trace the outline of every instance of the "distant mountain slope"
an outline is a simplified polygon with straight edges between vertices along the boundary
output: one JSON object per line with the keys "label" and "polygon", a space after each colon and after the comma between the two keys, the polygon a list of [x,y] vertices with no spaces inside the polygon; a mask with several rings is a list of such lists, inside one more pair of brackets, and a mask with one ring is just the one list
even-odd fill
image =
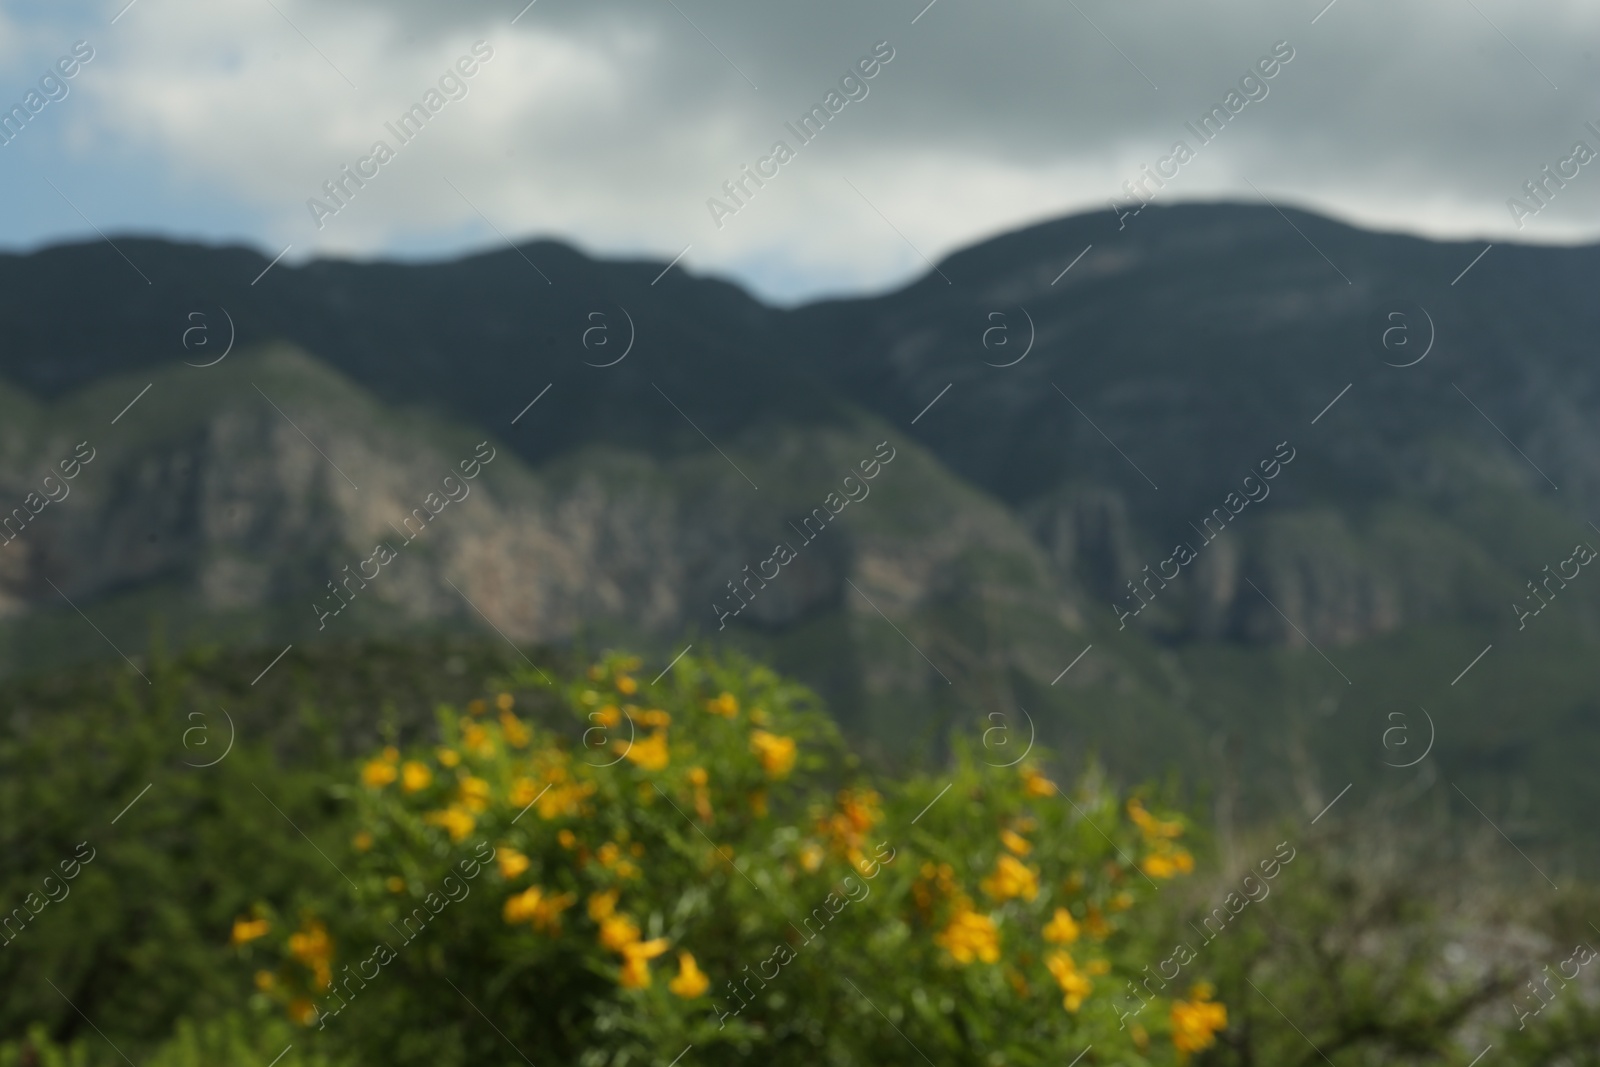
{"label": "distant mountain slope", "polygon": [[[97,452],[71,489],[0,552],[0,645],[7,671],[138,649],[156,615],[183,641],[284,643],[470,628],[527,643],[624,641],[668,659],[690,641],[739,643],[818,685],[859,739],[886,759],[936,753],[952,722],[1006,723],[1076,753],[1092,748],[1125,771],[1239,769],[1255,796],[1324,802],[1342,780],[1383,781],[1388,716],[1427,706],[1440,722],[1436,755],[1465,787],[1563,780],[1578,759],[1600,756],[1600,683],[1585,666],[1600,649],[1600,583],[1551,577],[1583,539],[1600,547],[1599,373],[1592,355],[1600,250],[1496,247],[1452,284],[1483,247],[1371,234],[1299,212],[1217,205],[1148,211],[1119,231],[1108,212],[1029,228],[961,252],[903,291],[782,311],[665,263],[600,263],[550,241],[429,266],[322,262],[291,269],[250,251],[117,239],[151,286],[102,242],[0,260],[0,491],[15,508],[83,441]],[[364,563],[483,443],[497,458],[390,564]],[[858,503],[843,503],[880,447],[894,451]],[[1529,825],[1566,819],[1567,803],[1528,801]],[[364,565],[380,576],[343,594],[328,588]]]}

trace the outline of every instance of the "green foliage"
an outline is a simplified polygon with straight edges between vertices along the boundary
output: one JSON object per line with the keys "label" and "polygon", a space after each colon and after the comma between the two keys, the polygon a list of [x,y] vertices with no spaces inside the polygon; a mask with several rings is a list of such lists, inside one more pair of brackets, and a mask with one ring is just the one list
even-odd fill
{"label": "green foliage", "polygon": [[[229,1064],[289,1067],[376,1063],[668,1063],[692,1044],[687,1062],[1023,1064],[1173,1064],[1188,1043],[1193,1064],[1466,1064],[1490,1042],[1507,1063],[1590,1063],[1599,1024],[1587,973],[1519,1031],[1510,996],[1588,937],[1596,898],[1573,889],[1553,905],[1460,877],[1461,859],[1407,844],[1431,836],[1353,817],[1347,834],[1290,832],[1298,857],[1213,940],[1199,944],[1194,929],[1241,881],[1198,842],[1199,864],[1177,843],[1197,836],[1147,792],[1120,793],[1095,768],[1057,789],[1039,751],[1011,767],[1016,751],[955,737],[944,769],[892,779],[863,771],[810,691],[746,659],[684,657],[655,684],[634,678],[638,663],[608,653],[597,666],[506,670],[492,656],[429,672],[396,646],[286,659],[255,689],[260,663],[197,655],[147,666],[150,683],[125,672],[51,679],[9,692],[0,749],[0,890],[12,918],[0,944],[0,1067]],[[1176,977],[1160,980],[1179,940],[1199,949]],[[195,741],[223,743],[222,706],[239,730],[227,757]],[[1237,849],[1250,862],[1272,855],[1278,835]],[[419,713],[441,695],[432,726]]]}
{"label": "green foliage", "polygon": [[[295,1046],[301,1035],[291,1023],[275,1017],[263,1018],[233,1013],[198,1023],[181,1019],[171,1037],[141,1056],[139,1067],[264,1067],[271,1062],[276,1067],[342,1067],[340,1061]],[[126,1064],[121,1052],[104,1037],[90,1035],[65,1044],[52,1040],[43,1026],[34,1026],[24,1039],[0,1044],[0,1067],[113,1067]]]}
{"label": "green foliage", "polygon": [[[1144,1029],[1122,1026],[1113,992],[1134,979],[1156,948],[1137,918],[1157,882],[1193,865],[1174,841],[1183,823],[1154,817],[1092,774],[1066,797],[1035,767],[991,767],[962,745],[949,772],[906,780],[885,797],[851,771],[832,726],[806,691],[755,665],[683,657],[660,685],[643,686],[630,676],[637,663],[613,656],[562,690],[574,724],[565,736],[529,727],[512,714],[509,692],[498,715],[477,702],[464,714],[441,710],[442,746],[378,752],[345,790],[356,811],[354,845],[339,862],[354,889],[269,908],[273,930],[244,946],[286,1007],[330,1040],[398,1064],[505,1060],[509,1053],[599,1066],[671,1057],[693,1044],[697,1063],[887,1063],[925,1055],[943,1062],[1053,1064],[1093,1045],[1100,1054],[1136,1064],[1173,1062],[1163,1012],[1151,1012]],[[529,671],[512,688],[540,689],[543,680]]]}

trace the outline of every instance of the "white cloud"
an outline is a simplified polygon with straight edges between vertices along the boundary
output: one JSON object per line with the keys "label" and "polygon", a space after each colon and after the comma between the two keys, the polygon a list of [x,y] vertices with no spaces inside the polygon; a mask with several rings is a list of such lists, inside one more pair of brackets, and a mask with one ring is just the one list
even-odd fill
{"label": "white cloud", "polygon": [[[277,1],[272,5],[169,0],[136,8],[105,37],[93,76],[80,84],[93,114],[74,118],[74,141],[90,153],[149,155],[178,180],[252,207],[271,222],[262,246],[292,242],[301,253],[375,254],[415,244],[481,246],[501,240],[443,177],[513,239],[554,235],[601,254],[650,252],[667,259],[692,242],[687,265],[740,276],[777,295],[884,285],[926,269],[908,241],[932,258],[998,230],[1074,210],[1101,209],[1143,162],[1152,162],[1278,38],[1292,40],[1297,58],[1161,199],[1255,199],[1246,178],[1275,198],[1374,226],[1449,236],[1565,240],[1594,236],[1600,178],[1589,179],[1518,234],[1503,201],[1580,133],[1597,68],[1582,46],[1600,27],[1600,11],[1572,0],[1544,5],[1533,23],[1503,0],[1478,5],[1517,42],[1513,47],[1470,8],[1441,0],[1387,9],[1345,2],[1310,26],[1312,11],[1249,0],[1215,11],[1172,0],[1146,5],[1081,4],[1113,46],[1070,7],[1029,0],[1000,9],[941,4],[911,26],[921,3],[871,8],[829,0],[805,11],[754,9],[722,0],[575,8],[539,3],[511,27],[518,5]],[[373,143],[479,37],[496,49],[463,100],[453,101],[320,232],[313,227],[305,200]],[[897,54],[854,102],[720,230],[711,224],[705,200],[759,156],[875,42],[889,39]]]}

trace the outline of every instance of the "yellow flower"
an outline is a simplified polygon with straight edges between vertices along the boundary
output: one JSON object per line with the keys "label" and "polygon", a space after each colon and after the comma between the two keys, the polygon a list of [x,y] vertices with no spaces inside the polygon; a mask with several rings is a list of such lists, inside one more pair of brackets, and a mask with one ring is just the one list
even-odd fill
{"label": "yellow flower", "polygon": [[663,732],[655,732],[645,739],[630,745],[624,754],[629,760],[647,771],[659,771],[669,764],[669,751],[666,736]]}
{"label": "yellow flower", "polygon": [[948,952],[956,962],[965,965],[977,958],[987,963],[995,963],[999,958],[999,935],[997,927],[991,919],[963,906],[954,913],[945,929],[935,937],[935,941]]}
{"label": "yellow flower", "polygon": [[794,765],[796,758],[796,743],[792,738],[781,736],[759,729],[752,732],[750,740],[750,748],[758,757],[768,777],[780,780],[788,776]]}
{"label": "yellow flower", "polygon": [[542,820],[550,820],[579,813],[583,809],[582,800],[596,791],[597,787],[594,782],[570,783],[554,784],[547,790],[540,791],[543,795],[536,795],[538,813]]}
{"label": "yellow flower", "polygon": [[477,722],[469,722],[463,727],[462,742],[464,746],[480,756],[486,756],[493,753],[493,742],[487,729]]}
{"label": "yellow flower", "polygon": [[509,712],[515,704],[511,693],[501,692],[495,699],[495,704],[498,710],[502,712]]}
{"label": "yellow flower", "polygon": [[1170,1017],[1173,1044],[1182,1060],[1186,1060],[1190,1053],[1205,1049],[1215,1042],[1215,1033],[1227,1027],[1227,1014],[1225,1005],[1208,1001],[1209,990],[1196,990],[1200,994],[1194,1001],[1176,1001],[1170,1009]]}
{"label": "yellow flower", "polygon": [[305,1026],[309,1026],[317,1020],[318,1014],[311,1000],[303,997],[294,999],[287,1007],[287,1013],[292,1022]]}
{"label": "yellow flower", "polygon": [[531,733],[527,726],[519,719],[508,712],[502,712],[500,719],[503,735],[508,743],[513,747],[520,748],[524,747],[531,741]]}
{"label": "yellow flower", "polygon": [[638,689],[638,685],[637,681],[626,675],[618,675],[615,682],[616,687],[618,691],[625,695],[633,695]]}
{"label": "yellow flower", "polygon": [[503,906],[503,917],[505,922],[512,925],[532,920],[542,899],[543,891],[540,886],[532,886],[524,891],[507,898]]}
{"label": "yellow flower", "polygon": [[1043,928],[1043,935],[1046,941],[1055,944],[1069,944],[1077,940],[1080,934],[1079,927],[1067,909],[1056,908],[1052,920]]}
{"label": "yellow flower", "polygon": [[432,773],[426,765],[417,761],[408,761],[401,767],[401,777],[403,790],[409,793],[420,791],[432,783]]}
{"label": "yellow flower", "polygon": [[986,894],[999,901],[1003,901],[1020,897],[1031,901],[1036,897],[1038,890],[1037,871],[1027,866],[1008,854],[1002,854],[998,857],[995,871],[980,884]]}
{"label": "yellow flower", "polygon": [[526,777],[519,777],[513,781],[509,796],[510,804],[520,810],[538,798],[542,790],[534,779]]}
{"label": "yellow flower", "polygon": [[308,965],[331,958],[332,945],[325,926],[319,920],[311,919],[306,921],[300,930],[290,936],[288,940],[288,951],[303,963]]}
{"label": "yellow flower", "polygon": [[398,775],[396,768],[390,763],[381,759],[375,759],[365,764],[361,773],[362,783],[370,788],[377,789],[393,782]]}
{"label": "yellow flower", "polygon": [[646,727],[663,729],[671,725],[671,717],[669,713],[660,709],[650,709],[633,716],[635,720]]}
{"label": "yellow flower", "polygon": [[508,880],[515,878],[527,870],[531,864],[529,858],[518,850],[506,845],[502,845],[496,851],[496,859],[502,877]]}
{"label": "yellow flower", "polygon": [[453,749],[446,747],[439,747],[437,750],[437,758],[442,767],[452,768],[458,765],[460,761],[460,754]]}
{"label": "yellow flower", "polygon": [[601,922],[614,914],[615,906],[619,893],[615,888],[604,892],[595,894],[590,897],[587,906],[588,914],[591,919],[597,922]]}
{"label": "yellow flower", "polygon": [[576,901],[576,895],[569,892],[552,896],[546,896],[536,904],[532,917],[533,926],[537,930],[558,933],[560,929],[560,915]]}
{"label": "yellow flower", "polygon": [[1143,860],[1140,865],[1144,872],[1154,878],[1170,879],[1180,873],[1192,872],[1194,865],[1193,857],[1185,849],[1173,847],[1166,839],[1157,839],[1152,850]]}
{"label": "yellow flower", "polygon": [[530,922],[536,930],[558,932],[560,927],[560,915],[576,901],[576,894],[566,893],[551,896],[545,894],[542,887],[534,886],[507,899],[503,907],[503,917],[508,924],[515,925],[522,922]]}
{"label": "yellow flower", "polygon": [[401,876],[389,876],[385,881],[386,888],[392,893],[397,894],[403,892],[406,887],[406,882]]}
{"label": "yellow flower", "polygon": [[591,713],[591,717],[603,727],[612,728],[618,725],[621,720],[621,713],[615,705],[608,704]]}
{"label": "yellow flower", "polygon": [[332,944],[324,924],[314,919],[308,919],[299,932],[291,935],[288,941],[289,951],[304,965],[313,972],[315,984],[320,988],[327,989],[331,984],[331,969],[329,964],[332,956]]}
{"label": "yellow flower", "polygon": [[724,691],[720,696],[707,702],[707,710],[714,714],[731,719],[737,716],[739,708],[738,699],[732,694]]}
{"label": "yellow flower", "polygon": [[571,850],[576,847],[577,839],[570,829],[563,828],[557,835],[559,844],[565,849]]}
{"label": "yellow flower", "polygon": [[460,784],[460,803],[462,807],[474,812],[482,812],[487,808],[491,792],[489,783],[481,778],[469,775],[462,778]]}
{"label": "yellow flower", "polygon": [[1110,972],[1111,966],[1108,960],[1101,958],[1096,958],[1088,961],[1084,969],[1087,974],[1098,976],[1106,974]]}
{"label": "yellow flower", "polygon": [[1000,835],[1002,842],[1007,849],[1019,856],[1026,856],[1032,849],[1031,843],[1019,834],[1009,829],[1003,829]]}
{"label": "yellow flower", "polygon": [[269,992],[276,986],[276,977],[271,971],[263,970],[258,970],[254,976],[254,983],[257,989],[263,992]]}
{"label": "yellow flower", "polygon": [[1092,982],[1077,969],[1071,955],[1064,951],[1055,951],[1046,956],[1045,961],[1047,967],[1063,992],[1063,1006],[1070,1012],[1077,1012],[1092,988]]}
{"label": "yellow flower", "polygon": [[667,940],[663,938],[645,942],[634,941],[621,948],[624,959],[619,982],[624,988],[645,988],[652,983],[647,961],[665,952],[669,946]]}
{"label": "yellow flower", "polygon": [[807,842],[800,850],[800,863],[807,872],[814,872],[820,868],[825,857],[825,849],[813,842]]}
{"label": "yellow flower", "polygon": [[1024,767],[1022,771],[1024,778],[1024,790],[1026,795],[1036,797],[1048,797],[1053,795],[1058,791],[1055,783],[1033,767]]}
{"label": "yellow flower", "polygon": [[242,918],[234,920],[230,941],[232,945],[237,946],[242,945],[266,935],[271,930],[271,923],[266,919],[247,920]]}
{"label": "yellow flower", "polygon": [[368,851],[373,847],[374,841],[373,835],[369,831],[361,830],[352,838],[352,844],[355,849],[362,852]]}
{"label": "yellow flower", "polygon": [[1150,814],[1136,797],[1127,800],[1126,809],[1130,817],[1136,824],[1147,839],[1170,839],[1181,835],[1183,827],[1179,822],[1161,820]]}
{"label": "yellow flower", "polygon": [[611,914],[600,921],[599,941],[604,947],[613,951],[621,952],[627,946],[639,941],[640,930],[629,916],[621,914]]}
{"label": "yellow flower", "polygon": [[698,967],[692,954],[688,952],[679,952],[679,974],[668,983],[669,991],[684,999],[691,999],[701,996],[709,987],[709,979]]}
{"label": "yellow flower", "polygon": [[1107,905],[1113,910],[1121,911],[1130,909],[1134,902],[1132,894],[1124,890],[1119,892],[1113,896]]}
{"label": "yellow flower", "polygon": [[471,833],[475,825],[475,818],[471,813],[460,807],[453,806],[444,810],[427,813],[424,817],[424,821],[440,826],[446,830],[453,841],[459,842]]}

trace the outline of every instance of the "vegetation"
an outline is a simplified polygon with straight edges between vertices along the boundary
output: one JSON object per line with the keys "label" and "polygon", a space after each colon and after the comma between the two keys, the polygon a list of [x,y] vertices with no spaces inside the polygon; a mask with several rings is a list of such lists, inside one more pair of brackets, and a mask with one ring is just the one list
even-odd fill
{"label": "vegetation", "polygon": [[862,768],[810,691],[747,659],[683,657],[652,683],[625,654],[535,666],[465,649],[433,647],[439,701],[428,724],[405,651],[383,646],[286,659],[264,690],[228,697],[238,731],[230,750],[216,713],[227,661],[199,655],[148,665],[149,686],[127,671],[39,682],[4,693],[11,718],[0,740],[0,891],[13,916],[0,951],[0,1066],[265,1064],[314,1067],[376,1063],[763,1063],[1126,1064],[1467,1063],[1490,1043],[1512,1063],[1592,1063],[1600,1016],[1590,974],[1526,992],[1580,940],[1595,897],[1570,886],[1551,902],[1461,880],[1462,857],[1411,846],[1441,836],[1419,825],[1408,836],[1368,811],[1348,829],[1259,828],[1215,848],[1171,790],[1120,789],[1091,764],[1071,780],[1037,748],[1025,757],[957,735],[947,764],[890,778]]}

